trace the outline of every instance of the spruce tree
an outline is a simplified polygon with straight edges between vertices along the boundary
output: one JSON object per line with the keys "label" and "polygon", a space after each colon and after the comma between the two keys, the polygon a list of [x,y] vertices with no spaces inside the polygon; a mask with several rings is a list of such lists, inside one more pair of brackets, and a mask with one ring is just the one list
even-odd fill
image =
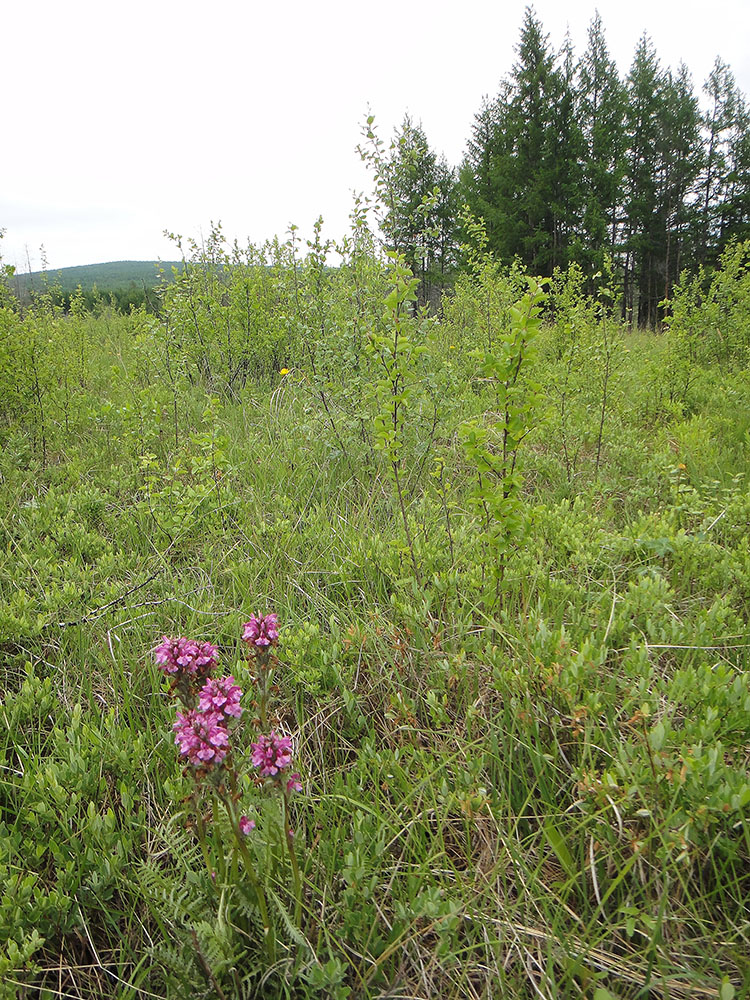
{"label": "spruce tree", "polygon": [[720,213],[720,240],[723,245],[731,239],[746,240],[750,238],[750,110],[743,95],[737,91],[734,122],[729,139],[728,147],[726,185]]}
{"label": "spruce tree", "polygon": [[720,256],[728,240],[733,237],[743,239],[750,233],[750,116],[744,96],[736,86],[734,75],[726,64],[718,57],[703,90],[709,101],[703,121],[705,148],[705,158],[700,180],[700,197],[703,213],[700,235],[700,260],[713,264]]}
{"label": "spruce tree", "polygon": [[473,213],[484,219],[490,248],[505,262],[517,257],[534,273],[550,274],[555,266],[568,264],[572,244],[580,227],[581,199],[580,163],[583,142],[576,118],[573,88],[574,64],[569,41],[563,48],[559,67],[544,30],[532,7],[527,7],[516,52],[518,57],[509,77],[503,81],[497,99],[485,102],[476,117],[461,175],[461,190]]}
{"label": "spruce tree", "polygon": [[630,322],[653,327],[660,317],[660,303],[669,296],[680,271],[717,258],[729,238],[750,236],[750,113],[729,69],[718,59],[705,88],[710,104],[702,120],[688,69],[682,64],[675,73],[663,69],[648,35],[640,38],[627,79],[623,83],[608,52],[600,17],[597,13],[589,27],[587,48],[576,68],[569,38],[556,58],[533,7],[526,7],[515,63],[494,100],[486,100],[475,119],[460,177],[460,191],[475,215],[484,218],[490,249],[507,263],[517,256],[528,269],[541,274],[576,261],[582,264],[592,286],[595,274],[603,270],[605,254],[613,259],[622,284],[622,313]]}
{"label": "spruce tree", "polygon": [[703,90],[709,101],[703,120],[705,154],[699,189],[702,214],[699,242],[700,262],[712,262],[718,259],[722,249],[722,209],[730,184],[731,140],[737,117],[737,93],[734,76],[729,67],[718,56]]}
{"label": "spruce tree", "polygon": [[584,205],[581,233],[581,263],[590,274],[602,271],[605,253],[615,260],[622,220],[621,207],[626,145],[624,128],[626,105],[626,94],[614,61],[609,55],[600,16],[597,12],[589,27],[587,47],[578,65],[576,96],[578,119],[584,140],[582,190]]}
{"label": "spruce tree", "polygon": [[626,133],[628,142],[624,183],[625,228],[624,235],[623,315],[629,322],[651,326],[655,321],[660,292],[657,286],[655,262],[659,249],[660,221],[657,216],[658,196],[657,175],[658,149],[663,118],[661,104],[664,97],[665,77],[650,39],[644,34],[639,41],[627,81]]}
{"label": "spruce tree", "polygon": [[509,248],[518,244],[514,231],[518,223],[508,210],[513,190],[510,174],[513,152],[509,122],[512,98],[510,82],[506,80],[501,83],[497,98],[491,99],[485,98],[474,119],[465,157],[459,172],[459,190],[461,200],[467,204],[476,217],[483,219],[490,249],[501,258],[513,255]]}
{"label": "spruce tree", "polygon": [[575,89],[575,62],[570,36],[566,36],[559,58],[559,64],[551,74],[548,91],[550,100],[550,121],[546,133],[541,166],[543,173],[543,188],[549,192],[551,255],[549,265],[545,272],[551,274],[555,267],[566,268],[573,259],[579,260],[581,255],[580,231],[584,204],[583,181],[583,164],[585,144],[577,113]]}
{"label": "spruce tree", "polygon": [[417,289],[417,306],[425,305],[435,299],[453,268],[455,260],[457,206],[455,193],[456,181],[454,172],[430,148],[421,124],[415,124],[407,114],[393,141],[388,168],[389,203],[383,221],[383,230],[390,247],[404,254],[406,262],[419,282]]}
{"label": "spruce tree", "polygon": [[668,299],[674,284],[683,268],[694,265],[696,254],[695,242],[697,215],[695,196],[697,180],[702,160],[702,148],[700,138],[700,114],[690,75],[685,65],[681,64],[675,76],[669,71],[665,77],[660,106],[660,139],[658,147],[657,176],[657,216],[660,228],[654,262],[658,278],[662,278],[661,298]]}
{"label": "spruce tree", "polygon": [[552,174],[548,158],[550,151],[550,132],[552,124],[553,91],[560,85],[554,74],[554,57],[549,47],[548,38],[532,7],[527,7],[517,49],[518,59],[511,73],[512,98],[509,122],[513,152],[508,171],[511,188],[506,194],[506,214],[515,215],[520,223],[515,245],[508,247],[508,256],[518,255],[527,267],[534,273],[550,273],[553,265]]}
{"label": "spruce tree", "polygon": [[437,161],[435,189],[436,199],[434,208],[435,232],[431,262],[431,280],[442,289],[449,284],[459,265],[458,219],[461,207],[456,169],[450,167],[444,155]]}

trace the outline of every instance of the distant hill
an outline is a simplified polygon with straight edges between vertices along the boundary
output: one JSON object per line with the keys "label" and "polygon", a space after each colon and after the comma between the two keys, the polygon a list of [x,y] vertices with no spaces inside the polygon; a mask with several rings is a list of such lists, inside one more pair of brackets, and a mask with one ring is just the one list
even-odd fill
{"label": "distant hill", "polygon": [[91,291],[95,285],[99,292],[106,293],[127,288],[132,285],[138,288],[151,288],[159,284],[164,277],[171,281],[173,266],[178,268],[182,266],[181,262],[173,261],[118,261],[112,262],[76,266],[42,272],[40,271],[13,275],[12,284],[19,298],[23,298],[29,289],[40,291],[46,286],[59,286],[63,293],[74,292],[80,284],[84,291]]}

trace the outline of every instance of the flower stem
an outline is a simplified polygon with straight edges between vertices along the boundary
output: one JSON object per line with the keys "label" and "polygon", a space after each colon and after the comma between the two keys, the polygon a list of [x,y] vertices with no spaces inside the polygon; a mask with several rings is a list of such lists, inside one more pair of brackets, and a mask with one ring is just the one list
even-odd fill
{"label": "flower stem", "polygon": [[208,848],[205,831],[205,825],[200,810],[198,802],[195,802],[196,830],[203,857],[210,876],[213,871],[213,865]]}
{"label": "flower stem", "polygon": [[286,845],[288,850],[294,883],[295,899],[295,923],[299,928],[301,921],[301,908],[302,904],[301,891],[301,881],[299,868],[293,841],[293,835],[291,830],[289,812],[289,798],[288,794],[283,794],[283,800],[284,832]]}
{"label": "flower stem", "polygon": [[259,689],[259,710],[261,729],[262,733],[268,730],[267,708],[268,702],[268,690],[269,684],[270,656],[267,650],[259,650],[257,656],[257,674]]}
{"label": "flower stem", "polygon": [[275,938],[272,925],[270,921],[267,903],[264,891],[256,874],[254,865],[243,835],[239,828],[239,822],[232,804],[226,798],[224,802],[232,828],[237,846],[241,855],[246,876],[254,889],[264,929],[264,935],[268,956],[271,962],[275,962]]}

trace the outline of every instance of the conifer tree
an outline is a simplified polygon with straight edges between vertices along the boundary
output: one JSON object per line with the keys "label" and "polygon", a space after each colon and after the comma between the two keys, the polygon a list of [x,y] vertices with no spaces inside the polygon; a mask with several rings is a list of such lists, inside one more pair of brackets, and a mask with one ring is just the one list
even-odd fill
{"label": "conifer tree", "polygon": [[532,271],[544,274],[577,260],[591,280],[603,267],[605,254],[613,258],[621,284],[622,315],[635,324],[652,326],[660,319],[660,302],[669,297],[680,270],[716,259],[730,238],[750,236],[750,113],[729,69],[718,59],[705,88],[710,104],[702,119],[688,68],[663,69],[647,34],[639,40],[627,79],[622,82],[607,47],[598,13],[589,26],[587,48],[575,69],[569,38],[556,58],[533,7],[526,7],[515,63],[494,100],[486,100],[475,119],[460,177],[460,191],[475,215],[484,219],[490,250],[507,263],[517,256]]}
{"label": "conifer tree", "polygon": [[729,67],[718,56],[703,89],[709,102],[703,121],[705,153],[704,163],[700,181],[700,200],[702,215],[700,227],[700,262],[714,262],[721,253],[721,229],[722,205],[728,192],[731,153],[730,148],[732,133],[737,123],[737,93],[734,76]]}
{"label": "conifer tree", "polygon": [[384,234],[392,247],[403,254],[408,265],[419,282],[417,289],[417,306],[425,305],[434,299],[452,271],[455,261],[457,204],[455,192],[456,182],[455,175],[443,158],[439,161],[429,145],[421,124],[416,124],[406,115],[392,145],[388,169],[389,203],[383,221]]}
{"label": "conifer tree", "polygon": [[737,91],[734,122],[729,139],[727,162],[728,168],[724,198],[721,205],[720,228],[720,240],[722,247],[731,239],[745,240],[750,238],[750,110],[743,95]]}
{"label": "conifer tree", "polygon": [[455,169],[451,168],[444,155],[438,161],[436,167],[436,181],[435,185],[436,199],[434,208],[435,226],[435,235],[431,263],[431,278],[441,289],[449,283],[459,264],[458,220],[460,212],[460,204],[457,173]]}
{"label": "conifer tree", "polygon": [[485,98],[479,111],[475,116],[465,158],[459,172],[459,185],[460,199],[469,205],[474,216],[483,219],[489,248],[500,257],[507,257],[510,247],[517,244],[512,232],[516,227],[516,220],[507,211],[509,198],[512,193],[512,182],[509,175],[512,158],[512,141],[509,120],[511,109],[511,84],[505,79],[496,98],[492,99]]}
{"label": "conifer tree", "polygon": [[624,234],[623,315],[631,323],[653,325],[660,295],[655,280],[655,257],[658,252],[659,238],[657,171],[665,77],[650,39],[644,34],[639,41],[627,81],[628,102],[626,113],[626,132],[628,143],[624,183],[625,230]]}
{"label": "conifer tree", "polygon": [[490,248],[503,260],[509,261],[518,256],[533,273],[550,273],[555,266],[568,263],[571,244],[579,225],[581,200],[580,161],[582,140],[576,118],[572,81],[574,73],[571,43],[564,45],[559,67],[541,24],[531,7],[526,8],[517,51],[518,59],[495,100],[485,102],[476,117],[461,175],[461,190],[473,213],[484,219]]}
{"label": "conifer tree", "polygon": [[626,151],[624,125],[626,105],[626,94],[614,61],[609,55],[600,16],[597,12],[589,27],[587,47],[578,65],[577,94],[577,114],[584,141],[582,182],[584,205],[581,236],[581,264],[593,274],[603,269],[605,253],[615,260],[622,217],[620,210]]}
{"label": "conifer tree", "polygon": [[518,59],[511,73],[512,97],[509,121],[514,153],[508,167],[508,173],[513,185],[512,190],[506,194],[506,200],[515,203],[521,228],[508,256],[517,254],[534,273],[550,273],[553,261],[550,165],[548,161],[552,123],[552,90],[558,83],[554,76],[554,57],[549,47],[548,38],[532,7],[527,7],[517,49]]}
{"label": "conifer tree", "polygon": [[695,189],[702,159],[698,102],[687,67],[682,63],[675,76],[669,70],[665,77],[660,110],[660,139],[658,148],[657,177],[658,218],[660,227],[659,244],[655,249],[656,286],[658,291],[658,277],[662,278],[661,298],[668,299],[671,294],[672,287],[683,268],[694,264],[696,223]]}
{"label": "conifer tree", "polygon": [[552,73],[549,86],[550,108],[550,120],[546,135],[541,166],[544,179],[543,187],[549,191],[551,250],[550,264],[545,273],[551,274],[555,267],[567,267],[571,260],[581,258],[580,230],[584,203],[583,186],[583,164],[585,144],[576,109],[574,54],[570,37],[567,35],[559,57],[559,64]]}

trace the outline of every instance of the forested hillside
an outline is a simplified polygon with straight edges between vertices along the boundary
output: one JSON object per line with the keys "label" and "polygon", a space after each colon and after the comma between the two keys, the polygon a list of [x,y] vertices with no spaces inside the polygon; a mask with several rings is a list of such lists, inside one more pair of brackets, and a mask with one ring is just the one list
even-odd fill
{"label": "forested hillside", "polygon": [[103,301],[112,302],[119,311],[126,312],[133,306],[146,305],[153,308],[157,300],[154,290],[163,283],[172,280],[172,268],[182,266],[178,261],[118,261],[105,263],[83,265],[59,269],[24,273],[16,271],[12,276],[11,287],[20,304],[28,304],[35,295],[47,294],[68,313],[71,306],[71,299],[77,296],[82,304],[91,309]]}

